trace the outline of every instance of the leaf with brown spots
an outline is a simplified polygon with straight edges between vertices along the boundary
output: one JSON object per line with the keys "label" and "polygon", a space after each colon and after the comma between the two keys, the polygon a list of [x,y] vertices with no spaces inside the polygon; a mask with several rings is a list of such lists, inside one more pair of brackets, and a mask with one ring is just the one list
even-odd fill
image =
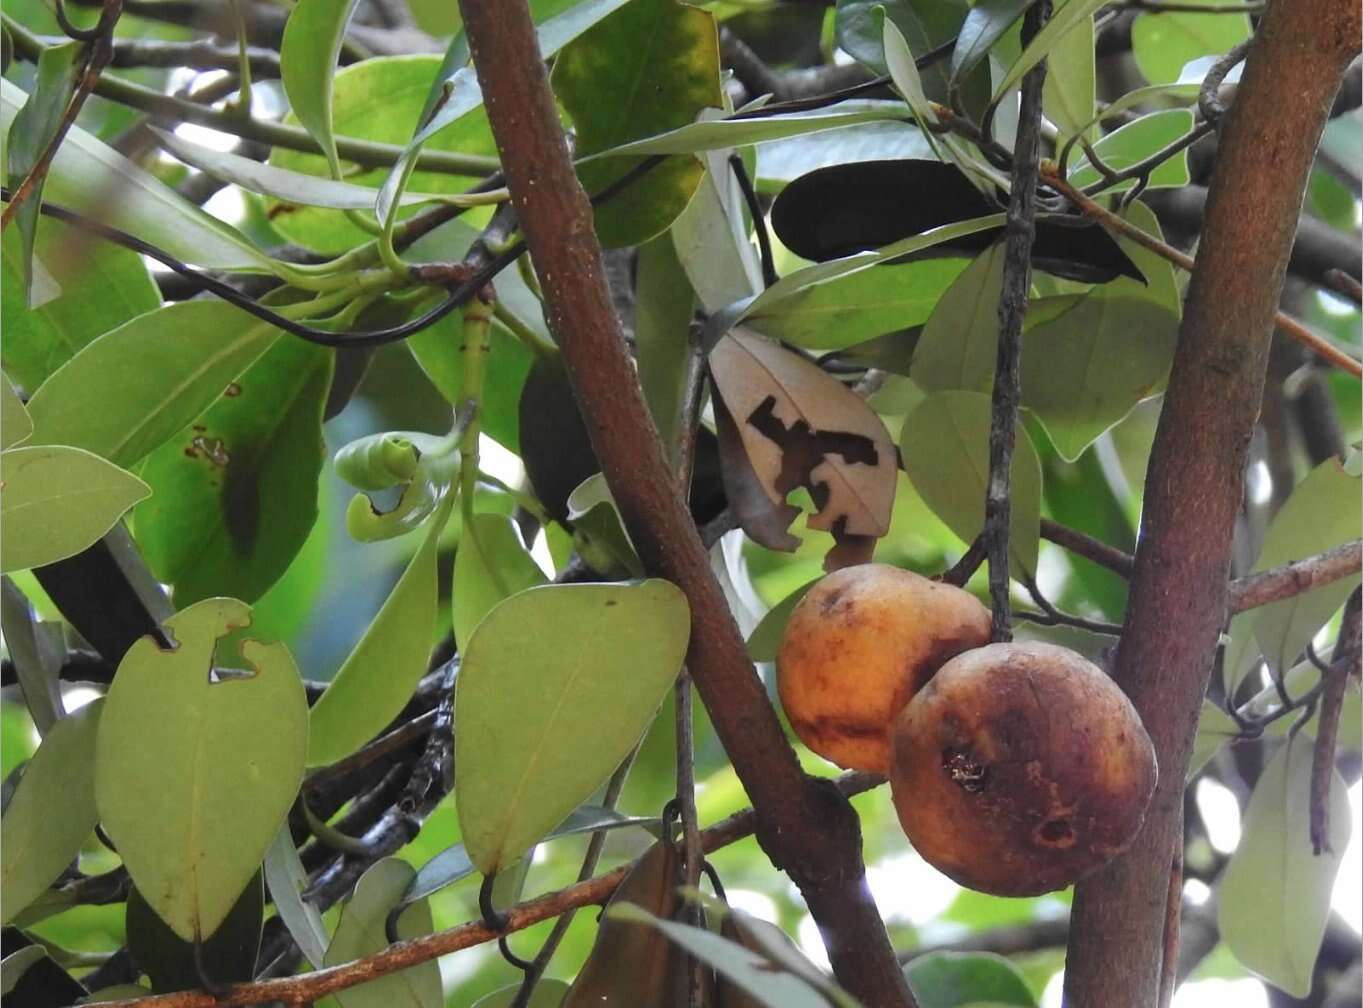
{"label": "leaf with brown spots", "polygon": [[754,540],[771,549],[792,551],[799,543],[787,530],[799,511],[785,500],[794,489],[805,487],[817,509],[808,520],[808,527],[831,532],[839,543],[824,562],[829,569],[869,559],[875,540],[888,531],[895,490],[897,458],[895,448],[882,422],[861,398],[802,356],[737,328],[719,340],[708,359],[718,396],[716,411],[726,492],[744,530]]}

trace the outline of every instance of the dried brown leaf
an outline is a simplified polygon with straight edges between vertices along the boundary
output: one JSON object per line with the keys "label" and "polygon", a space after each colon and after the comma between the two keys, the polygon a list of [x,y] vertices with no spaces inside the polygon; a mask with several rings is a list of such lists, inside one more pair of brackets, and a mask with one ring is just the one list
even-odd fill
{"label": "dried brown leaf", "polygon": [[808,360],[761,337],[736,329],[720,339],[708,358],[719,401],[716,410],[726,490],[744,531],[757,542],[774,549],[792,551],[799,542],[785,531],[798,512],[785,502],[789,493],[801,485],[809,491],[817,510],[808,520],[808,527],[831,532],[840,543],[828,560],[836,567],[867,554],[877,539],[888,531],[896,483],[896,448],[880,419],[860,397]]}

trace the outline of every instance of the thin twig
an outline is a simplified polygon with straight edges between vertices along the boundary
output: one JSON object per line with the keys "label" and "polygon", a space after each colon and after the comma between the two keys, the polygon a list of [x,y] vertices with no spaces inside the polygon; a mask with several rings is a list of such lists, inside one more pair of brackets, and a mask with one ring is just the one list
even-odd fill
{"label": "thin twig", "polygon": [[1322,553],[1293,561],[1276,568],[1234,580],[1230,584],[1229,609],[1232,614],[1241,612],[1300,594],[1358,572],[1363,562],[1363,540],[1355,540]]}
{"label": "thin twig", "polygon": [[1133,559],[1130,554],[1079,531],[1043,517],[1040,526],[1040,533],[1043,538],[1085,558],[1125,578],[1131,577]]}
{"label": "thin twig", "polygon": [[97,26],[87,33],[83,31],[76,37],[87,38],[79,81],[56,129],[43,150],[25,177],[10,195],[8,204],[0,215],[0,232],[6,228],[22,206],[40,187],[61,144],[95,85],[110,56],[110,39],[121,14],[121,0],[105,0]]}
{"label": "thin twig", "polygon": [[1310,791],[1310,835],[1314,853],[1318,856],[1330,849],[1329,838],[1330,792],[1335,773],[1335,759],[1339,724],[1345,692],[1349,679],[1359,675],[1361,590],[1355,587],[1346,606],[1332,661],[1323,684],[1312,765]]}
{"label": "thin twig", "polygon": [[[1053,163],[1047,162],[1042,165],[1040,174],[1043,181],[1063,194],[1086,215],[1131,239],[1141,246],[1190,273],[1194,268],[1194,259],[1167,244],[1092,200],[1061,177]],[[1307,328],[1302,322],[1278,310],[1274,317],[1275,324],[1280,331],[1302,344],[1319,356],[1355,377],[1363,377],[1363,364]]]}
{"label": "thin twig", "polygon": [[[1020,397],[1021,332],[1028,302],[1031,273],[1031,248],[1034,241],[1042,96],[1046,60],[1042,60],[1023,78],[1016,140],[1012,163],[1012,189],[1007,213],[1002,287],[998,304],[999,330],[989,438],[989,473],[982,535],[989,563],[989,583],[993,614],[992,639],[996,642],[1011,640],[1009,580],[1011,462],[1014,448]],[[1038,0],[1026,13],[1022,33],[1024,44],[1042,28],[1050,14],[1050,0]]]}
{"label": "thin twig", "polygon": [[[577,908],[605,903],[633,864],[625,864],[605,874],[513,906],[506,911],[506,926],[503,932],[489,930],[480,919],[391,946],[382,951],[351,962],[297,976],[233,986],[220,1000],[203,991],[186,991],[156,996],[107,1002],[107,1008],[227,1008],[281,1001],[287,1004],[304,1004],[336,991],[347,989],[451,952],[496,940],[503,933],[512,933]],[[758,820],[753,809],[744,809],[702,832],[702,848],[707,854],[752,835]],[[854,771],[827,782],[848,798],[882,785],[884,777]]]}

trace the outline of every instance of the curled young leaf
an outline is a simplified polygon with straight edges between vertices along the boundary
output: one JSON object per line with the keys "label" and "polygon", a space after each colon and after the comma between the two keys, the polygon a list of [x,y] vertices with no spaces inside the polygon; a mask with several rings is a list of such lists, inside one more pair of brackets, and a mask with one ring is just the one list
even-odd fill
{"label": "curled young leaf", "polygon": [[726,491],[743,527],[750,537],[769,548],[789,551],[799,544],[786,530],[799,511],[785,502],[788,494],[800,486],[808,490],[818,511],[808,519],[808,527],[832,532],[842,546],[865,546],[888,531],[895,490],[897,459],[895,447],[882,422],[861,398],[803,357],[737,329],[719,340],[708,359],[720,400],[716,408]]}
{"label": "curled young leaf", "polygon": [[433,451],[442,440],[436,436],[419,432],[402,431],[373,434],[351,442],[337,451],[334,460],[337,475],[359,490],[378,491],[413,480],[423,453]]}

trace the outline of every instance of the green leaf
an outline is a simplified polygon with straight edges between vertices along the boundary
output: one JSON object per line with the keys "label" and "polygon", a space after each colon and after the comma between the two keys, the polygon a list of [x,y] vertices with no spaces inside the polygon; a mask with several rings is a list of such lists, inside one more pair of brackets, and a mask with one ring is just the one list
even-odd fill
{"label": "green leaf", "polygon": [[61,667],[68,654],[63,625],[59,622],[44,623],[35,618],[28,599],[8,576],[0,581],[0,631],[13,664],[25,705],[39,733],[43,735],[64,715],[60,678]]}
{"label": "green leaf", "polygon": [[965,389],[985,392],[991,387],[997,353],[999,327],[998,306],[1001,290],[1005,255],[1003,243],[996,243],[976,257],[946,290],[933,308],[914,351],[910,374],[916,384],[924,390]]}
{"label": "green leaf", "polygon": [[318,481],[324,454],[320,424],[334,365],[334,351],[294,338],[279,339],[188,427],[149,455],[140,471],[154,495],[135,512],[136,538],[157,580],[174,585],[176,602],[181,607],[207,597],[224,594],[253,604],[282,576],[308,536],[317,514]]}
{"label": "green leaf", "polygon": [[[372,188],[334,179],[322,178],[264,163],[227,151],[221,151],[195,143],[173,133],[151,127],[161,147],[184,163],[251,192],[272,197],[293,204],[343,210],[369,209],[375,202]],[[405,206],[426,202],[449,200],[447,195],[408,192],[402,196],[400,203]]]}
{"label": "green leaf", "polygon": [[[706,170],[700,186],[692,201],[674,223],[669,231],[679,261],[701,305],[709,312],[716,312],[731,304],[750,298],[762,288],[762,275],[757,253],[750,238],[742,193],[727,160],[731,149],[701,154]],[[716,109],[702,114],[702,123],[720,115]]]}
{"label": "green leaf", "polygon": [[[373,57],[340,69],[334,74],[332,101],[332,128],[335,134],[384,143],[405,144],[416,129],[426,94],[440,65],[439,57],[429,55]],[[372,236],[341,215],[327,209],[303,206],[271,198],[266,201],[271,225],[284,237],[318,253],[339,253],[371,240]],[[433,151],[454,151],[470,155],[494,155],[496,151],[484,111],[476,111],[437,133],[426,145]],[[427,194],[446,195],[466,191],[476,180],[467,176],[417,170],[409,177],[409,189]],[[268,163],[284,170],[325,178],[333,175],[324,156],[275,148]],[[380,167],[346,172],[345,181],[371,190],[371,206],[390,168]],[[416,211],[409,207],[398,214],[401,220]]]}
{"label": "green leaf", "polygon": [[[897,118],[853,124],[831,131],[825,131],[764,142],[758,147],[755,184],[760,192],[777,191],[786,184],[807,173],[832,165],[859,161],[928,159],[934,156],[931,146],[916,126],[903,121],[903,103],[872,99],[848,99],[839,103],[835,108],[849,112],[868,110],[892,110]],[[764,120],[746,120],[755,123]]]}
{"label": "green leaf", "polygon": [[47,950],[41,944],[32,944],[21,948],[0,960],[0,994],[10,994],[30,968],[47,956]]}
{"label": "green leaf", "polygon": [[19,447],[0,453],[0,484],[5,489],[0,498],[0,537],[6,542],[0,573],[38,567],[75,555],[103,537],[125,512],[151,492],[147,485],[130,473],[82,449],[60,446]]}
{"label": "green leaf", "polygon": [[333,80],[345,31],[357,0],[299,0],[289,15],[280,46],[281,79],[294,115],[321,147],[332,169],[333,176],[339,178],[341,174],[332,123]]}
{"label": "green leaf", "polygon": [[124,656],[107,697],[97,742],[95,793],[100,816],[136,885],[159,916],[185,941],[206,937],[216,931],[256,872],[299,790],[305,758],[307,705],[298,670],[284,645],[244,640],[240,652],[251,667],[248,675],[209,681],[218,639],[250,624],[250,607],[233,599],[210,599],[179,612],[164,624],[178,646],[165,652],[149,637],[140,638]]}
{"label": "green leaf", "polygon": [[6,375],[0,374],[0,449],[8,449],[23,442],[32,434],[33,423],[24,404]]}
{"label": "green leaf", "polygon": [[817,582],[817,577],[798,587],[770,609],[748,636],[746,646],[749,658],[755,662],[774,662],[776,658],[781,638],[794,608],[804,596]]}
{"label": "green leaf", "polygon": [[[1327,550],[1357,537],[1360,524],[1360,479],[1348,474],[1339,460],[1330,458],[1314,469],[1295,489],[1269,525],[1254,573],[1265,570]],[[1284,672],[1294,664],[1317,631],[1342,604],[1361,578],[1356,574],[1313,590],[1258,608],[1253,617],[1253,630],[1265,660],[1275,672]]]}
{"label": "green leaf", "polygon": [[1094,117],[1095,87],[1095,47],[1093,17],[1089,15],[1080,19],[1058,40],[1047,59],[1047,73],[1043,85],[1043,109],[1047,117],[1056,125],[1062,137],[1082,132]]}
{"label": "green leaf", "polygon": [[[1194,12],[1139,13],[1131,25],[1131,49],[1138,69],[1151,84],[1161,84],[1178,81],[1185,64],[1199,57],[1209,55],[1221,55],[1249,37],[1251,28],[1247,13],[1226,11],[1206,13]],[[1208,6],[1231,5],[1236,0],[1209,0]]]}
{"label": "green leaf", "polygon": [[[528,589],[502,602],[481,621],[464,655],[456,689],[456,793],[460,822],[472,862],[486,875],[509,865],[594,791],[638,741],[678,673],[687,647],[690,619],[684,595],[669,582],[650,580],[639,583],[612,585],[552,585]],[[533,637],[525,635],[527,625],[537,628]]]}
{"label": "green leaf", "polygon": [[5,230],[0,258],[0,322],[4,335],[0,350],[6,373],[29,395],[87,343],[138,314],[157,308],[161,304],[159,293],[139,255],[104,241],[90,241],[84,234],[50,218],[40,218],[37,230],[36,252],[60,289],[36,308],[27,308],[19,267],[21,255],[18,231]]}
{"label": "green leaf", "polygon": [[[885,73],[888,69],[882,20],[893,24],[905,42],[909,58],[919,58],[955,37],[965,40],[971,7],[965,0],[839,0],[834,19],[835,38],[842,49],[877,73]],[[972,71],[966,68],[958,76],[944,59],[922,70],[921,83],[926,97],[949,105],[949,86],[959,88],[965,109],[974,116],[982,111],[989,89],[989,72],[987,64]]]}
{"label": "green leaf", "polygon": [[[829,1001],[822,992],[798,976],[780,969],[767,957],[708,930],[659,918],[633,903],[613,903],[604,914],[609,918],[653,927],[697,958],[707,963],[760,1004],[774,1008],[827,1008]],[[857,1004],[845,995],[838,1000],[844,1005]]]}
{"label": "green leaf", "polygon": [[473,516],[471,527],[462,530],[454,567],[452,597],[453,626],[456,645],[461,654],[465,651],[479,623],[498,603],[522,590],[545,582],[545,577],[523,543],[514,523],[504,515],[478,514]]}
{"label": "green leaf", "polygon": [[862,105],[854,111],[843,110],[842,106],[797,113],[787,113],[748,119],[704,119],[641,139],[622,143],[581,159],[580,166],[608,158],[641,155],[697,153],[799,137],[862,124],[901,121],[904,117],[904,106],[898,102],[880,102],[873,105]]}
{"label": "green leaf", "polygon": [[411,696],[419,679],[426,672],[435,631],[438,599],[436,569],[439,539],[455,499],[450,495],[426,521],[425,538],[373,621],[309,713],[309,741],[307,761],[310,766],[326,765],[351,754],[391,722]]}
{"label": "green leaf", "polygon": [[1212,758],[1222,745],[1239,734],[1239,730],[1234,720],[1217,704],[1203,700],[1186,780],[1191,781]]}
{"label": "green leaf", "polygon": [[748,325],[769,336],[807,349],[826,350],[843,349],[887,333],[921,325],[929,319],[945,293],[966,267],[966,259],[929,259],[911,264],[881,266],[812,285],[745,317]]}
{"label": "green leaf", "polygon": [[[553,75],[554,93],[575,122],[578,153],[587,155],[692,123],[701,110],[722,105],[717,34],[712,14],[672,0],[634,0],[566,46],[557,58]],[[596,210],[596,230],[604,248],[640,244],[665,230],[685,208],[701,181],[703,166],[693,157],[675,157],[665,161]],[[578,174],[588,193],[597,194],[639,164],[638,159],[618,159],[581,165]]]}
{"label": "green leaf", "polygon": [[227,390],[228,385],[268,349],[280,331],[217,299],[174,303],[140,316],[93,341],[59,369],[33,394],[28,406],[35,425],[34,443],[80,447],[121,465],[132,465],[187,426]]}
{"label": "green leaf", "polygon": [[598,473],[589,477],[576,487],[567,499],[568,519],[573,528],[574,540],[578,552],[596,571],[624,576],[643,577],[644,570],[626,530],[604,475]]}
{"label": "green leaf", "polygon": [[1039,415],[1061,457],[1073,462],[1098,436],[1125,417],[1134,406],[1161,385],[1171,365],[1179,327],[1179,318],[1151,300],[1112,295],[1102,286],[1054,320],[1027,330],[1021,364],[1022,404]]}
{"label": "green leaf", "polygon": [[311,883],[301,863],[289,826],[286,822],[278,832],[264,858],[263,871],[272,902],[300,951],[314,968],[322,968],[329,939],[328,932],[316,907],[302,897],[302,893]]}
{"label": "green leaf", "polygon": [[[900,445],[905,471],[924,501],[952,531],[969,544],[983,527],[984,506],[989,470],[990,396],[967,391],[940,391],[929,394],[905,420]],[[1041,479],[1039,461],[1025,429],[1018,427],[1011,469],[1010,551],[1012,562],[1034,575],[1038,556]]]}
{"label": "green leaf", "polygon": [[[1094,144],[1094,149],[1106,167],[1118,173],[1140,162],[1188,134],[1194,126],[1194,115],[1189,109],[1169,109],[1151,113],[1121,127]],[[1148,188],[1177,188],[1187,185],[1190,180],[1186,148],[1163,162],[1149,173]],[[1082,189],[1100,181],[1103,176],[1084,158],[1079,160],[1068,176],[1068,182]],[[1103,190],[1107,193],[1123,192],[1135,186],[1138,179],[1128,179]]]}
{"label": "green leaf", "polygon": [[994,90],[990,103],[997,103],[1008,90],[1018,84],[1024,75],[1051,52],[1076,24],[1092,15],[1095,10],[1104,5],[1107,0],[1069,0],[1056,10],[1051,18],[1024,49],[1017,61],[1010,67]]}
{"label": "green leaf", "polygon": [[670,448],[676,444],[686,398],[687,361],[693,351],[690,332],[697,297],[678,257],[672,233],[659,236],[641,246],[637,254],[635,293],[635,335],[639,380],[662,443]]}
{"label": "green leaf", "polygon": [[1007,959],[1002,956],[984,952],[933,952],[914,958],[904,968],[905,975],[916,996],[920,1008],[960,1008],[982,1002],[1002,1007],[1037,1008],[1037,1002],[1021,972]]}
{"label": "green leaf", "polygon": [[[429,896],[471,875],[476,870],[468,855],[465,845],[461,843],[444,849],[419,869],[405,895],[404,902],[413,902]],[[594,805],[584,805],[572,811],[561,824],[536,842],[545,843],[561,837],[638,826],[656,835],[662,828],[658,818],[626,816],[613,809]]]}
{"label": "green leaf", "polygon": [[7,924],[50,886],[75,858],[98,822],[94,793],[95,747],[103,700],[95,700],[53,725],[29,763],[0,821],[0,842],[6,853],[0,865],[0,903],[3,907],[2,922]]}
{"label": "green leaf", "polygon": [[[414,869],[404,861],[390,857],[378,862],[368,869],[356,884],[353,894],[344,905],[334,938],[326,953],[325,966],[334,966],[380,952],[389,946],[385,925],[389,912],[396,907],[414,878]],[[432,959],[336,993],[335,998],[345,1008],[440,1008],[443,1002],[440,972],[437,962]],[[434,929],[429,905],[423,900],[411,904],[398,918],[396,929],[400,937],[410,938],[428,934]]]}
{"label": "green leaf", "polygon": [[[8,128],[6,174],[9,187],[12,193],[25,181],[56,135],[76,87],[86,46],[78,40],[43,48],[37,62],[34,91]],[[41,179],[34,186],[13,220],[17,226],[22,246],[18,264],[21,275],[25,304],[31,304],[32,262],[36,229],[45,182]]]}
{"label": "green leaf", "polygon": [[1034,0],[979,0],[970,10],[962,24],[951,58],[950,73],[952,80],[958,80],[985,57],[994,45],[1031,5]]}
{"label": "green leaf", "polygon": [[[541,979],[537,983],[529,1000],[524,1004],[524,1008],[559,1008],[569,987],[564,981],[553,979]],[[521,984],[517,983],[493,992],[475,1002],[472,1008],[515,1008]]]}
{"label": "green leaf", "polygon": [[1329,821],[1328,848],[1315,856],[1309,834],[1310,779],[1313,747],[1300,736],[1284,743],[1262,773],[1244,813],[1241,843],[1224,871],[1220,887],[1218,921],[1222,939],[1241,963],[1293,997],[1306,997],[1311,990],[1314,967],[1329,916],[1334,881],[1351,835],[1351,812],[1346,786],[1337,771],[1332,770],[1328,807]]}
{"label": "green leaf", "polygon": [[[475,72],[467,64],[469,57],[467,40],[461,31],[452,41],[436,75],[419,119],[420,125],[381,187],[376,206],[379,219],[386,219],[396,193],[407,176],[409,165],[428,140],[445,128],[481,106],[484,100]],[[541,58],[547,61],[563,47],[623,5],[628,0],[531,0],[529,5],[532,17],[538,26],[537,35]],[[462,24],[456,5],[446,5],[442,0],[440,5],[454,8],[455,29]]]}
{"label": "green leaf", "polygon": [[[1128,238],[1115,235],[1119,245],[1147,279],[1145,285],[1130,277],[1120,277],[1102,286],[1108,297],[1120,296],[1146,298],[1159,305],[1176,317],[1182,317],[1182,294],[1173,265],[1165,259]],[[1158,239],[1163,240],[1163,232],[1154,211],[1145,203],[1138,200],[1129,205],[1121,214],[1126,220]]]}
{"label": "green leaf", "polygon": [[[80,127],[72,126],[58,149],[45,184],[44,196],[47,200],[138,236],[185,262],[213,269],[274,272],[272,261],[231,226],[218,221]],[[0,82],[0,129],[9,131],[27,95],[6,79]]]}
{"label": "green leaf", "polygon": [[1004,224],[1004,214],[995,214],[938,227],[893,243],[873,252],[863,252],[813,265],[791,272],[742,307],[735,321],[739,321],[751,314],[770,311],[773,303],[790,297],[812,285],[848,276],[884,262]]}
{"label": "green leaf", "polygon": [[262,876],[258,872],[244,889],[219,927],[196,950],[195,943],[182,939],[158,916],[135,886],[130,887],[126,905],[125,924],[129,952],[140,971],[148,976],[156,993],[167,993],[200,987],[200,976],[205,975],[215,982],[225,984],[252,979],[261,941],[265,897]]}

